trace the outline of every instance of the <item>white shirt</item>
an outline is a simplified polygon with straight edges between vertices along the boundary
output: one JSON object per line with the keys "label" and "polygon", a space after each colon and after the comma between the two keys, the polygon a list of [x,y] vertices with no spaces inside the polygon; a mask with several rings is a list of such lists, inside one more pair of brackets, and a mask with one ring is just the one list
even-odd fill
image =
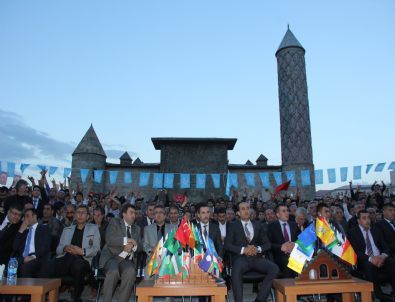
{"label": "white shirt", "polygon": [[226,222],[223,224],[219,223],[219,228],[221,233],[221,237],[224,238],[226,237]]}
{"label": "white shirt", "polygon": [[[380,251],[379,250],[375,244],[374,240],[371,233],[370,229],[369,227],[368,233],[369,239],[372,247],[373,255],[374,256],[378,256],[380,255]],[[366,244],[366,232],[364,228],[360,225],[359,226],[363,235],[363,237],[365,241],[365,246]],[[368,254],[367,247],[366,246],[365,253],[367,256]]]}
{"label": "white shirt", "polygon": [[147,225],[152,225],[150,224],[154,223],[154,219],[153,218],[151,222],[151,219],[148,217],[146,217],[147,223]]}
{"label": "white shirt", "polygon": [[6,215],[5,220],[4,218],[3,222],[0,227],[0,231],[4,229],[10,221],[9,222],[8,215]]}
{"label": "white shirt", "polygon": [[[131,259],[133,257],[133,253],[137,250],[137,246],[134,246],[132,250],[132,253],[129,253],[125,251],[123,251],[118,255],[122,258],[127,258]],[[123,245],[126,246],[127,244],[128,239],[127,236],[123,238]],[[123,219],[126,230],[126,235],[127,233],[128,227],[132,227],[131,226],[127,224],[125,220],[124,221]]]}
{"label": "white shirt", "polygon": [[[242,224],[242,226],[246,236],[247,238],[246,230],[245,232],[245,228],[246,226],[250,234],[250,239],[251,241],[254,236],[254,231],[252,223],[250,220],[246,221],[240,220]],[[240,254],[243,254],[244,252],[245,247],[242,247],[241,250]],[[262,252],[261,251],[261,249],[259,246],[258,248],[258,253]]]}
{"label": "white shirt", "polygon": [[[29,249],[28,255],[36,253],[35,252],[35,233],[38,225],[37,221],[34,225],[29,228],[30,230],[31,228],[31,239]],[[26,238],[26,243],[27,241],[27,236]]]}

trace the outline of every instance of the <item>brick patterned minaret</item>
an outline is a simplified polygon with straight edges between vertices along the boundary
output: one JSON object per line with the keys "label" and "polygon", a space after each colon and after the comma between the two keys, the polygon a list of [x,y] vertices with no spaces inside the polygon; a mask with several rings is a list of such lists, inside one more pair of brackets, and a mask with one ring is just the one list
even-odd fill
{"label": "brick patterned minaret", "polygon": [[[314,198],[315,192],[313,159],[311,133],[308,94],[305,61],[305,50],[293,34],[288,27],[288,29],[276,53],[278,69],[279,101],[281,134],[281,146],[283,171],[291,170],[296,172],[297,180],[297,184],[302,190],[302,198],[307,199]],[[312,185],[309,187],[301,187],[300,170],[308,169],[311,171],[310,176]]]}

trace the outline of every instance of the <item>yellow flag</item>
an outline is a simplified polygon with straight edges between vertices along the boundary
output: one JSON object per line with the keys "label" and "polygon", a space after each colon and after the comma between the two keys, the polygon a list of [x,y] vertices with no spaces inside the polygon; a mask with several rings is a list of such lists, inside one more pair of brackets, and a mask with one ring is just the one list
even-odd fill
{"label": "yellow flag", "polygon": [[152,255],[151,256],[149,263],[147,265],[147,271],[150,277],[151,276],[157,273],[159,268],[160,262],[160,250],[162,249],[163,245],[163,237],[158,243]]}
{"label": "yellow flag", "polygon": [[298,249],[298,245],[296,243],[289,257],[288,265],[287,266],[291,269],[300,274],[302,272],[304,265],[306,262],[308,258],[305,254]]}
{"label": "yellow flag", "polygon": [[357,261],[357,256],[349,241],[347,239],[344,245],[343,255],[342,253],[341,258],[342,259],[352,265],[356,265]]}
{"label": "yellow flag", "polygon": [[321,240],[325,245],[329,245],[331,243],[336,240],[336,238],[335,234],[327,222],[322,216],[318,216],[316,220],[316,233],[317,237],[321,239]]}

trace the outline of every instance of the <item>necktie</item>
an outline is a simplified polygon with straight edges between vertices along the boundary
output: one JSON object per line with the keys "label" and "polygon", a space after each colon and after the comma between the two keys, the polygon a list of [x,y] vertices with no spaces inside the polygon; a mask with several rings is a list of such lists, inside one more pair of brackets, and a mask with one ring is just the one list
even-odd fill
{"label": "necktie", "polygon": [[127,228],[127,238],[131,238],[132,237],[131,234],[131,228],[129,225]]}
{"label": "necktie", "polygon": [[37,208],[38,200],[37,199],[33,199],[33,206],[36,210]]}
{"label": "necktie", "polygon": [[283,224],[283,233],[285,242],[289,242],[290,240],[288,232],[286,226],[288,224],[284,223]]}
{"label": "necktie", "polygon": [[248,226],[248,223],[245,223],[244,227],[245,231],[245,234],[248,242],[252,241],[251,240],[251,235],[249,230],[247,226]]}
{"label": "necktie", "polygon": [[368,256],[372,256],[373,255],[373,251],[371,242],[369,237],[368,230],[365,230],[366,234],[366,251]]}
{"label": "necktie", "polygon": [[27,239],[25,245],[24,251],[23,253],[23,257],[27,257],[29,255],[30,245],[32,237],[32,230],[33,229],[29,228],[29,233],[28,231]]}
{"label": "necktie", "polygon": [[159,241],[163,238],[164,234],[164,226],[160,226],[159,228],[158,226],[157,238],[158,236],[158,241]]}
{"label": "necktie", "polygon": [[391,221],[390,223],[391,223],[393,229],[395,230],[395,221]]}
{"label": "necktie", "polygon": [[208,234],[207,229],[207,225],[204,225],[204,232],[203,230],[204,239],[207,240],[207,236]]}

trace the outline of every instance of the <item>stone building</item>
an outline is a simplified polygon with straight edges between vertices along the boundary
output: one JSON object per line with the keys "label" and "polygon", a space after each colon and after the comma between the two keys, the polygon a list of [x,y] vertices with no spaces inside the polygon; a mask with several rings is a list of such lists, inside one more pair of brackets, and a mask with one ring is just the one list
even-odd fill
{"label": "stone building", "polygon": [[[160,151],[160,163],[144,163],[138,158],[133,160],[126,151],[121,157],[120,164],[106,163],[106,155],[92,125],[88,130],[75,150],[72,155],[72,182],[81,181],[79,169],[84,168],[92,170],[118,171],[117,186],[120,190],[126,191],[130,190],[139,191],[148,198],[154,196],[157,190],[152,188],[153,178],[151,174],[148,186],[139,187],[139,178],[140,172],[158,173],[175,173],[174,184],[174,190],[168,190],[170,195],[175,191],[180,194],[183,190],[179,187],[180,177],[179,173],[191,173],[189,195],[194,201],[206,200],[213,192],[216,196],[225,194],[225,182],[227,173],[237,173],[240,194],[246,186],[244,173],[255,173],[255,188],[248,188],[249,192],[261,189],[262,185],[257,172],[277,172],[296,171],[296,183],[301,190],[303,199],[311,199],[315,196],[314,173],[308,97],[305,62],[304,56],[305,50],[289,29],[289,27],[276,53],[278,68],[278,77],[281,137],[282,165],[268,165],[268,159],[262,154],[258,157],[255,164],[248,160],[245,164],[232,164],[228,162],[228,151],[233,149],[238,139],[232,138],[151,138],[155,149]],[[97,192],[108,192],[110,188],[108,173],[103,173],[103,178],[101,184],[95,183],[93,190]],[[195,188],[196,177],[194,176],[199,173],[207,174],[205,190]],[[301,186],[300,170],[310,170],[311,186]],[[222,175],[220,188],[215,190],[210,173],[218,173]],[[124,184],[123,172],[132,172],[132,184]],[[271,174],[270,180],[272,188],[277,186]]]}

